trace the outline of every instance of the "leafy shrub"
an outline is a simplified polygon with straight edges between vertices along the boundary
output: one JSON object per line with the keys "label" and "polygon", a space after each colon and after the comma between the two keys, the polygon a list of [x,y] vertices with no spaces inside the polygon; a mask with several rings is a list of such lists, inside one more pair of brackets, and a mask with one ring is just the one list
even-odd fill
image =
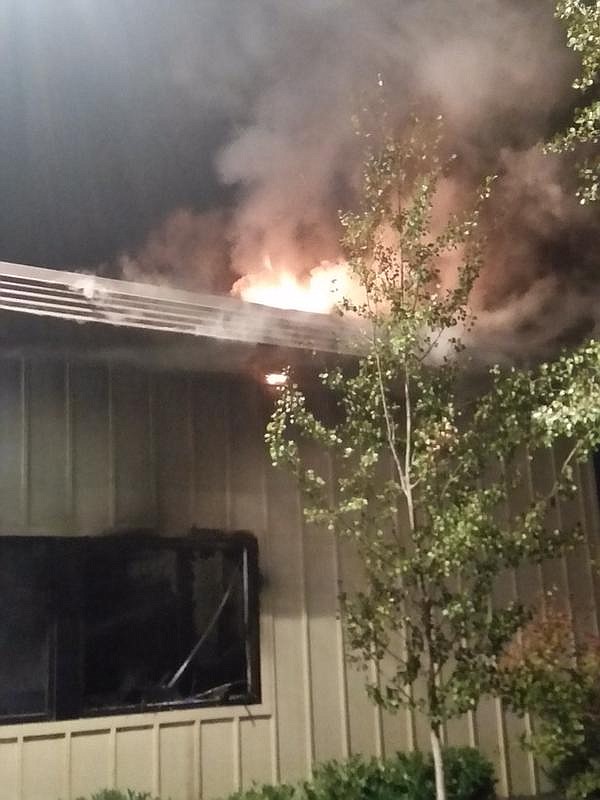
{"label": "leafy shrub", "polygon": [[297,787],[287,784],[282,784],[278,785],[266,785],[253,787],[247,790],[237,792],[231,795],[227,800],[305,800],[305,796],[302,785]]}
{"label": "leafy shrub", "polygon": [[460,748],[447,748],[444,754],[445,778],[448,800],[489,800],[495,797],[495,782],[493,765],[478,750],[466,747]]}
{"label": "leafy shrub", "polygon": [[[230,795],[229,800],[435,800],[434,768],[431,757],[418,752],[410,753],[398,753],[395,757],[383,760],[354,756],[345,762],[329,761],[315,767],[312,780],[293,785],[288,784],[256,786]],[[447,792],[447,800],[493,800],[495,795],[493,769],[492,764],[476,750],[469,748],[447,748],[444,752],[444,758]],[[89,800],[152,800],[151,795],[130,790],[125,793],[118,790],[107,789],[92,796]]]}
{"label": "leafy shrub", "polygon": [[[344,762],[330,761],[316,767],[312,780],[295,786],[288,785],[255,787],[231,796],[229,800],[435,800],[435,782],[432,758],[416,752],[411,754],[399,753],[393,758],[384,760],[370,759],[355,756]],[[447,748],[444,753],[448,800],[491,800],[495,796],[492,764],[476,750],[469,748]]]}
{"label": "leafy shrub", "polygon": [[375,759],[366,760],[356,756],[345,762],[330,761],[317,767],[314,772],[312,782],[305,784],[305,795],[308,800],[361,800],[366,797],[381,800],[389,800],[400,795],[401,788],[407,779],[399,759],[392,761],[380,762]]}
{"label": "leafy shrub", "polygon": [[513,643],[505,655],[503,665],[503,698],[508,707],[520,714],[531,712],[536,718],[535,733],[524,744],[547,764],[546,771],[558,790],[569,800],[589,800],[600,797],[600,639],[593,637],[579,643],[575,641],[569,619],[562,613],[550,611],[544,618],[535,618],[525,629],[520,641]]}

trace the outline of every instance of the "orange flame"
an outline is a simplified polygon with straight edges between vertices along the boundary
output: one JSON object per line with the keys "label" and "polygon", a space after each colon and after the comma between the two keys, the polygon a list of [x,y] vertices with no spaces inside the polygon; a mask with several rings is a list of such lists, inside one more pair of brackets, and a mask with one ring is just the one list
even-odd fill
{"label": "orange flame", "polygon": [[324,314],[328,313],[345,297],[351,293],[352,283],[347,264],[343,263],[324,262],[310,271],[306,277],[300,278],[285,268],[280,269],[273,266],[268,255],[264,261],[263,268],[260,272],[249,274],[239,279],[232,288],[232,294],[237,295],[246,301],[283,309],[292,309]]}

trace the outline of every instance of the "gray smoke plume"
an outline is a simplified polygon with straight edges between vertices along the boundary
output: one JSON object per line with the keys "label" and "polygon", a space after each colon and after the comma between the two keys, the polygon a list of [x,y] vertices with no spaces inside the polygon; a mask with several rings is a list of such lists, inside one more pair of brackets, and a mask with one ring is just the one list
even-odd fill
{"label": "gray smoke plume", "polygon": [[298,3],[275,0],[196,0],[194,13],[202,23],[198,28],[181,21],[178,43],[170,58],[171,80],[188,103],[195,104],[204,120],[224,119],[223,136],[210,154],[221,184],[230,190],[223,209],[202,213],[177,208],[136,252],[125,253],[119,262],[127,277],[149,275],[191,287],[222,289],[231,278],[259,271],[266,255],[302,275],[323,260],[333,260],[339,255],[337,209],[353,205],[359,185],[360,149],[351,123],[363,99],[376,91],[378,74],[385,76],[390,114],[400,128],[412,103],[425,99],[447,118],[448,146],[458,153],[462,179],[475,181],[488,172],[501,174],[490,217],[489,259],[476,296],[482,330],[491,351],[510,350],[517,341],[539,351],[572,332],[593,326],[596,316],[589,286],[595,279],[595,218],[572,198],[566,166],[541,154],[536,144],[566,117],[572,98],[570,84],[576,68],[552,13],[553,3],[534,0],[310,0]]}

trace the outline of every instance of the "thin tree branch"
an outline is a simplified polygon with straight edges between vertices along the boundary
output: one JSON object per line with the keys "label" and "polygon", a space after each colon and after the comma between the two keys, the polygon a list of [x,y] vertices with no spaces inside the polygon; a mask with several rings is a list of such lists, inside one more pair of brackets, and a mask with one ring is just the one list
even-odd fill
{"label": "thin tree branch", "polygon": [[389,446],[397,469],[402,490],[407,495],[407,486],[400,458],[396,447],[395,432],[395,424],[391,416],[387,402],[380,357],[378,350],[377,344],[374,336],[373,347],[377,369],[378,387],[380,394],[386,427],[386,432]]}

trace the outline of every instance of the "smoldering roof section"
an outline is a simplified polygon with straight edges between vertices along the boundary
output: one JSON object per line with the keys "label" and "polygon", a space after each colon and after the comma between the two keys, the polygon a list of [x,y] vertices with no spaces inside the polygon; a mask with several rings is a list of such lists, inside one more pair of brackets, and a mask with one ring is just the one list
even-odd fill
{"label": "smoldering roof section", "polygon": [[235,299],[129,282],[0,262],[0,309],[7,312],[66,320],[82,324],[88,323],[174,334],[183,334],[205,339],[229,341],[253,345],[270,345],[276,347],[343,354],[353,352],[353,328],[330,316],[280,310],[246,303]]}

